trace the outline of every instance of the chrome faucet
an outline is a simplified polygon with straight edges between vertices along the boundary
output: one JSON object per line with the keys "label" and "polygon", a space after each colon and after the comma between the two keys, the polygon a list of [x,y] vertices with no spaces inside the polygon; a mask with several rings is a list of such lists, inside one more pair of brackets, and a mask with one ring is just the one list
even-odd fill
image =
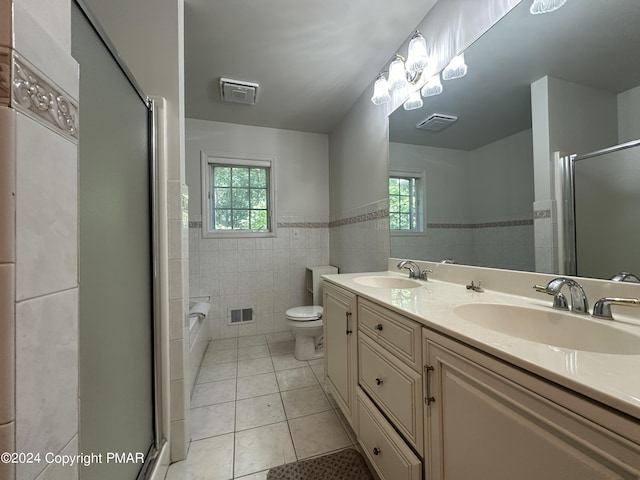
{"label": "chrome faucet", "polygon": [[614,281],[625,282],[640,283],[640,278],[639,278],[635,275],[633,273],[625,272],[620,272],[612,277],[611,280]]}
{"label": "chrome faucet", "polygon": [[579,283],[572,279],[564,277],[559,277],[549,282],[546,287],[535,285],[533,287],[536,291],[554,296],[553,308],[566,310],[569,309],[565,295],[561,291],[562,287],[566,285],[570,288],[571,301],[570,310],[577,313],[588,313],[588,303],[585,292]]}
{"label": "chrome faucet", "polygon": [[397,268],[401,269],[405,268],[409,270],[409,278],[425,280],[429,279],[428,278],[428,274],[432,273],[432,270],[429,269],[421,270],[419,266],[414,262],[410,260],[403,260],[397,264]]}

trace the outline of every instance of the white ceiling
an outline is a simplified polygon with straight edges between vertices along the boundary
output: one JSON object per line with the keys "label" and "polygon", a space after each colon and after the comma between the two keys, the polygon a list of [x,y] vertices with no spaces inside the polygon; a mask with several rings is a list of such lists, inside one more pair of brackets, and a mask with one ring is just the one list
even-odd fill
{"label": "white ceiling", "polygon": [[[330,133],[424,17],[437,0],[185,0],[185,91],[186,117],[192,118],[320,133]],[[260,84],[257,104],[253,106],[222,102],[218,85],[220,76]]]}

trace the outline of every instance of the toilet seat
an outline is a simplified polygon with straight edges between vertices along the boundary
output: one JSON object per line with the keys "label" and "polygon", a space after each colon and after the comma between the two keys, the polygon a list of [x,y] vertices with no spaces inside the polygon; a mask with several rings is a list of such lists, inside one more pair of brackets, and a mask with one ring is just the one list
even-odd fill
{"label": "toilet seat", "polygon": [[288,320],[299,322],[307,322],[321,320],[323,311],[323,306],[303,306],[289,309],[285,313]]}

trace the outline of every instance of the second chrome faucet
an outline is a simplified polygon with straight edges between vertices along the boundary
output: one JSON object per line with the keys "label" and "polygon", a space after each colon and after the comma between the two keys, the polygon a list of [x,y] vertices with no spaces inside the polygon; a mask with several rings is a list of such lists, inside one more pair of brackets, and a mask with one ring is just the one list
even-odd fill
{"label": "second chrome faucet", "polygon": [[[534,285],[534,289],[539,292],[554,295],[553,308],[562,309],[569,309],[573,312],[586,314],[589,313],[588,303],[585,292],[579,283],[572,279],[564,277],[559,277],[549,282],[546,287],[538,285]],[[566,296],[560,291],[565,284],[569,288],[571,301],[570,307],[568,306]]]}

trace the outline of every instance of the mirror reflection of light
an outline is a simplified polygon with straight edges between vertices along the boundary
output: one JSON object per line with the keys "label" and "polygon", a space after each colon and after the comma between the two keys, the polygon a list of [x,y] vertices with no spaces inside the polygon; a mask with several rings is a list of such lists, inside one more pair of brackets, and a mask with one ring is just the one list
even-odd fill
{"label": "mirror reflection of light", "polygon": [[419,91],[413,91],[410,95],[407,101],[403,105],[405,110],[411,110],[420,108],[424,105]]}
{"label": "mirror reflection of light", "polygon": [[440,81],[440,77],[438,73],[430,78],[424,87],[422,88],[421,93],[423,97],[435,96],[441,94],[443,91],[443,87]]}
{"label": "mirror reflection of light", "polygon": [[461,78],[465,76],[467,72],[468,68],[465,62],[464,57],[464,53],[461,54],[454,57],[443,71],[442,74],[442,79],[446,81]]}
{"label": "mirror reflection of light", "polygon": [[566,2],[566,0],[534,0],[530,8],[530,14],[541,14],[553,12],[563,6]]}

